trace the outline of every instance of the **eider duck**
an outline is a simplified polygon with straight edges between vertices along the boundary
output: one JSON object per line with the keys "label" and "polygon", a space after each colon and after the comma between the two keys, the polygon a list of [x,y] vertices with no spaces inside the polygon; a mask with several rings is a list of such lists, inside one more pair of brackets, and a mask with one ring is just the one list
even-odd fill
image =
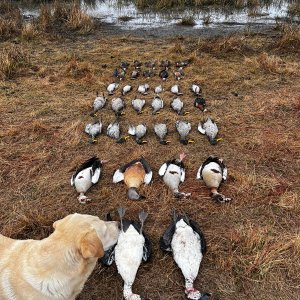
{"label": "eider duck", "polygon": [[169,68],[171,66],[171,62],[168,60],[162,60],[160,64],[160,67],[165,68]]}
{"label": "eider duck", "polygon": [[91,123],[88,123],[85,128],[85,133],[87,133],[91,138],[91,142],[94,143],[97,141],[96,138],[102,131],[102,124],[101,120],[93,119],[95,120]]}
{"label": "eider duck", "polygon": [[174,72],[175,79],[177,80],[181,80],[184,76],[185,75],[183,70],[181,66],[179,69]]}
{"label": "eider duck", "polygon": [[218,133],[218,128],[216,123],[212,119],[208,117],[205,122],[199,122],[198,129],[198,131],[202,134],[207,136],[211,145],[213,145],[217,144],[218,139],[217,141],[216,137]]}
{"label": "eider duck", "polygon": [[162,165],[159,170],[159,175],[162,176],[165,183],[171,190],[176,198],[184,198],[188,197],[192,194],[191,193],[187,193],[179,192],[179,187],[180,183],[184,182],[185,178],[185,167],[183,161],[186,157],[185,153],[181,153],[178,159],[169,160]]}
{"label": "eider duck", "polygon": [[146,134],[147,132],[147,128],[146,124],[140,124],[136,126],[130,125],[129,124],[129,128],[128,132],[130,135],[135,136],[135,139],[136,143],[141,145],[142,144],[147,143],[147,141],[141,140]]}
{"label": "eider duck", "polygon": [[119,208],[118,211],[121,223],[121,229],[116,246],[110,250],[107,251],[101,261],[104,265],[111,265],[115,261],[119,273],[124,281],[123,296],[125,300],[150,300],[132,292],[132,286],[135,280],[137,272],[142,261],[146,262],[150,259],[152,248],[151,242],[145,234],[143,230],[143,226],[148,214],[142,210],[139,215],[140,224],[134,221],[123,219],[125,212],[125,208]]}
{"label": "eider duck", "polygon": [[179,132],[180,138],[180,143],[186,145],[189,143],[193,143],[195,142],[191,139],[188,139],[188,134],[190,133],[191,129],[191,125],[189,122],[180,120],[181,121],[176,121],[176,127],[178,134]]}
{"label": "eider duck", "polygon": [[175,261],[179,268],[180,268],[185,279],[185,292],[187,299],[194,300],[207,300],[210,298],[210,294],[205,292],[203,293],[194,288],[193,284],[198,274],[200,265],[203,257],[206,252],[206,242],[204,236],[197,223],[196,223],[185,215],[183,216],[179,216],[174,212],[173,219],[170,226],[169,226],[160,240],[160,246],[162,250],[172,252]]}
{"label": "eider duck", "polygon": [[164,104],[164,103],[161,97],[157,95],[153,98],[151,105],[153,109],[153,110],[152,114],[154,115],[155,114],[159,114],[159,110],[163,108]]}
{"label": "eider duck", "polygon": [[132,71],[131,75],[131,79],[134,80],[138,78],[139,76],[139,71],[135,70],[133,71]]}
{"label": "eider duck", "polygon": [[167,125],[163,123],[158,123],[154,125],[154,131],[156,135],[157,135],[159,139],[159,143],[163,145],[166,145],[170,142],[166,140],[165,139],[168,132],[167,127]]}
{"label": "eider duck", "polygon": [[116,68],[114,71],[113,76],[114,74],[114,77],[118,78],[120,81],[124,79],[126,74],[126,73],[124,69],[120,69]]}
{"label": "eider duck", "polygon": [[120,65],[121,69],[125,71],[126,71],[130,64],[127,62],[121,62]]}
{"label": "eider duck", "polygon": [[147,84],[142,84],[144,85],[139,85],[138,89],[138,93],[139,92],[144,95],[148,95],[147,94],[149,87],[149,85]]}
{"label": "eider duck", "polygon": [[163,88],[162,85],[158,85],[160,86],[156,86],[154,92],[155,90],[155,94],[158,94],[163,92]]}
{"label": "eider duck", "polygon": [[120,143],[125,143],[129,136],[127,136],[121,137],[121,133],[120,126],[118,120],[115,120],[115,121],[109,124],[107,128],[107,135],[112,138],[116,140],[116,143],[122,144]]}
{"label": "eider duck", "polygon": [[200,96],[197,96],[194,101],[194,106],[198,108],[203,112],[207,111],[206,106],[206,102],[204,98]]}
{"label": "eider duck", "polygon": [[135,65],[133,66],[137,69],[140,69],[142,65],[142,63],[140,61],[136,60],[135,60],[133,64]]}
{"label": "eider duck", "polygon": [[145,104],[145,100],[143,99],[136,98],[132,100],[132,105],[135,111],[139,114],[141,114],[143,112],[143,108]]}
{"label": "eider duck", "polygon": [[154,74],[153,70],[149,69],[151,70],[146,70],[143,72],[143,76],[146,78],[150,78],[154,76]]}
{"label": "eider duck", "polygon": [[181,68],[186,67],[191,63],[191,60],[189,59],[190,60],[178,61],[175,63],[176,67],[180,68],[181,66]]}
{"label": "eider duck", "polygon": [[95,116],[97,112],[98,111],[104,107],[106,103],[107,99],[104,95],[103,93],[100,97],[98,91],[96,94],[96,97],[93,103],[93,112],[90,114],[93,116]]}
{"label": "eider duck", "polygon": [[118,88],[119,84],[115,83],[112,83],[108,85],[107,90],[109,95],[113,95],[114,91]]}
{"label": "eider duck", "polygon": [[150,68],[154,70],[156,65],[155,62],[151,61],[147,61],[146,63],[145,61],[145,66],[148,68]]}
{"label": "eider duck", "polygon": [[152,179],[152,172],[150,167],[146,160],[142,156],[140,159],[136,159],[116,170],[113,176],[113,183],[117,183],[123,181],[128,188],[128,198],[132,200],[137,200],[145,198],[145,197],[139,194],[138,190],[142,183],[149,184]]}
{"label": "eider duck", "polygon": [[122,90],[122,95],[124,96],[129,93],[132,89],[132,86],[130,85],[125,85]]}
{"label": "eider duck", "polygon": [[112,109],[115,113],[116,116],[120,116],[125,114],[126,113],[122,111],[125,107],[125,103],[122,98],[118,97],[119,98],[113,98],[111,104]]}
{"label": "eider duck", "polygon": [[173,110],[179,115],[183,115],[184,113],[184,115],[189,114],[189,112],[185,112],[183,113],[183,105],[184,105],[180,98],[181,97],[174,97],[173,100],[170,105]]}
{"label": "eider duck", "polygon": [[211,189],[211,196],[214,201],[222,203],[231,201],[231,198],[228,198],[218,192],[218,188],[219,188],[222,182],[226,181],[227,177],[227,169],[224,164],[223,160],[213,156],[209,156],[205,161],[200,167],[197,173],[197,179],[202,179],[205,183],[207,187]]}
{"label": "eider duck", "polygon": [[180,96],[178,95],[182,95],[184,94],[180,92],[180,87],[177,85],[173,85],[171,88],[171,92],[174,94]]}
{"label": "eider duck", "polygon": [[191,90],[195,95],[200,95],[202,91],[202,90],[201,86],[194,83],[193,85],[192,83]]}
{"label": "eider duck", "polygon": [[79,194],[78,199],[79,203],[85,203],[90,201],[92,200],[85,196],[85,194],[89,189],[91,186],[97,183],[100,177],[101,172],[102,162],[95,156],[94,156],[82,164],[71,177],[71,186],[73,186]]}
{"label": "eider duck", "polygon": [[161,80],[166,80],[168,78],[169,74],[166,67],[165,69],[164,67],[164,69],[160,71],[159,76],[161,78],[163,79]]}

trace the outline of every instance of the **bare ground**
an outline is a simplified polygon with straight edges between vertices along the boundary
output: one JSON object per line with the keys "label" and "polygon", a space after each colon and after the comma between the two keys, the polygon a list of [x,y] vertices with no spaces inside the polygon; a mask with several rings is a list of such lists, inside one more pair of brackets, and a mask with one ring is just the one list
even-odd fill
{"label": "bare ground", "polygon": [[[39,36],[31,42],[7,41],[0,44],[1,49],[13,45],[26,51],[30,58],[30,66],[20,69],[15,79],[0,81],[1,142],[0,172],[1,192],[0,223],[1,233],[16,238],[43,238],[52,231],[52,222],[70,213],[87,213],[100,216],[121,206],[127,207],[128,217],[136,218],[141,207],[151,213],[145,228],[155,246],[152,261],[139,269],[133,290],[152,299],[184,299],[183,278],[172,257],[161,252],[158,245],[159,238],[169,223],[171,208],[186,212],[200,224],[208,242],[208,252],[203,261],[195,287],[211,292],[214,300],[223,299],[299,299],[299,255],[300,251],[299,218],[299,113],[300,105],[299,48],[283,47],[279,38],[245,35],[206,40],[193,38],[145,40],[141,38],[91,35],[86,38],[76,36],[71,39]],[[143,61],[162,58],[174,60],[192,57],[193,63],[185,70],[186,76],[180,84],[185,93],[183,99],[190,114],[183,118],[192,121],[195,144],[184,146],[179,143],[174,124],[179,117],[166,108],[159,116],[151,116],[149,107],[142,116],[136,116],[129,104],[122,124],[123,133],[128,123],[146,122],[151,128],[156,121],[166,121],[169,127],[171,144],[163,146],[158,143],[152,131],[147,136],[148,144],[138,147],[132,139],[126,145],[119,145],[102,134],[96,145],[90,145],[82,129],[90,119],[89,112],[96,91],[104,91],[107,84],[112,81],[112,70],[121,61],[139,59]],[[124,186],[111,184],[113,169],[143,154],[154,170],[154,182],[143,190],[147,200],[136,202],[127,200]],[[234,199],[229,205],[217,205],[210,200],[208,191],[202,183],[195,180],[197,168],[211,153],[224,158],[229,170],[229,178],[222,191]],[[101,181],[87,194],[94,200],[89,205],[80,205],[69,183],[70,175],[80,163],[94,154],[109,161],[105,166]],[[122,281],[115,267],[105,268],[98,265],[78,299],[122,299]],[[193,192],[190,199],[181,201],[174,199],[157,175],[160,165],[166,160],[177,156],[182,150],[188,154],[186,182],[182,186],[182,191]],[[214,147],[195,130],[203,115],[193,107],[193,97],[187,89],[194,80],[201,82],[210,113],[218,123],[223,141]],[[105,126],[115,118],[108,105],[101,114]],[[147,80],[152,88],[161,81],[156,77]],[[166,102],[170,102],[171,94],[167,91],[162,95]],[[132,83],[135,87],[146,80],[141,79]],[[175,82],[169,78],[164,87],[168,87]],[[134,96],[134,92],[126,97],[127,104]],[[149,106],[153,93],[146,97]]]}

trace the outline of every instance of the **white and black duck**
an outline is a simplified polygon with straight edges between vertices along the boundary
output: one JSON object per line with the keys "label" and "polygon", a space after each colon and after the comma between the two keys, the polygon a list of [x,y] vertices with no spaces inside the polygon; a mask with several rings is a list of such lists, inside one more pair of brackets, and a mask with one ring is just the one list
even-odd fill
{"label": "white and black duck", "polygon": [[162,85],[158,85],[160,86],[156,86],[154,92],[155,90],[155,94],[158,94],[163,92],[163,90],[164,90]]}
{"label": "white and black duck", "polygon": [[93,103],[93,112],[90,114],[93,116],[95,116],[97,112],[105,106],[107,99],[104,95],[104,94],[101,95],[101,97],[97,91],[96,97]]}
{"label": "white and black duck", "polygon": [[154,70],[156,66],[156,63],[153,61],[147,61],[146,63],[145,61],[145,66],[148,68],[150,68]]}
{"label": "white and black duck", "polygon": [[138,190],[143,183],[150,184],[152,177],[152,171],[147,161],[142,157],[140,159],[136,159],[121,167],[114,172],[113,179],[113,183],[119,183],[123,180],[128,189],[128,193],[127,194],[129,199],[134,200],[139,200],[145,198],[145,197],[139,194]]}
{"label": "white and black duck", "polygon": [[128,62],[124,61],[120,63],[120,68],[125,71],[127,70],[130,64]]}
{"label": "white and black duck", "polygon": [[180,142],[185,145],[186,145],[189,143],[193,143],[195,142],[191,139],[188,139],[188,136],[191,130],[191,125],[190,123],[186,121],[180,120],[181,121],[176,121],[176,127],[178,134],[179,132],[180,138]]}
{"label": "white and black duck", "polygon": [[158,136],[160,144],[165,145],[166,145],[170,142],[166,140],[166,137],[168,132],[167,125],[163,123],[158,123],[154,125],[154,131],[157,136]]}
{"label": "white and black duck", "polygon": [[119,97],[115,98],[113,98],[111,104],[112,109],[115,113],[116,116],[120,116],[125,114],[126,113],[122,111],[125,107],[125,103],[123,99]]}
{"label": "white and black duck", "polygon": [[134,80],[138,78],[140,74],[139,71],[135,70],[133,71],[132,71],[131,75],[131,79]]}
{"label": "white and black duck", "polygon": [[120,143],[125,143],[129,136],[126,136],[122,137],[121,134],[120,125],[118,121],[119,120],[115,120],[115,121],[109,124],[107,128],[107,135],[112,138],[116,140],[117,143],[122,144]]}
{"label": "white and black duck", "polygon": [[124,96],[129,93],[132,89],[132,86],[130,85],[125,85],[122,90],[122,95]]}
{"label": "white and black duck", "polygon": [[85,203],[89,201],[91,201],[85,194],[92,186],[98,182],[100,177],[102,165],[102,162],[95,156],[94,156],[82,164],[71,177],[71,186],[73,186],[79,194],[78,201],[81,203]]}
{"label": "white and black duck", "polygon": [[206,101],[203,97],[199,96],[197,96],[194,101],[194,105],[195,107],[200,109],[203,112],[207,111],[206,106]]}
{"label": "white and black duck", "polygon": [[160,240],[160,246],[162,250],[172,252],[174,260],[180,269],[185,279],[185,292],[187,299],[194,300],[206,300],[210,299],[210,294],[205,292],[201,292],[194,288],[194,282],[198,275],[200,265],[203,257],[206,252],[206,242],[204,236],[197,223],[192,220],[185,215],[183,216],[179,216],[174,212],[173,219],[170,226],[167,229]]}
{"label": "white and black duck", "polygon": [[143,85],[139,85],[138,89],[138,93],[139,92],[144,95],[147,95],[149,89],[149,85],[147,84],[141,84]]}
{"label": "white and black duck", "polygon": [[197,179],[200,179],[204,181],[206,185],[211,191],[211,198],[217,202],[225,203],[223,202],[228,202],[232,199],[226,197],[218,192],[218,190],[222,182],[223,183],[227,178],[227,174],[228,172],[223,160],[213,156],[209,156],[200,167],[198,170],[197,175]]}
{"label": "white and black duck", "polygon": [[91,142],[94,143],[97,141],[96,138],[97,136],[101,134],[102,130],[102,123],[100,119],[93,119],[95,120],[91,123],[88,123],[85,128],[85,133],[89,135],[91,138]]}
{"label": "white and black duck", "polygon": [[145,104],[146,101],[143,99],[136,98],[132,100],[132,105],[135,111],[139,114],[141,114],[143,112],[143,108]]}
{"label": "white and black duck", "polygon": [[179,115],[185,115],[189,113],[190,112],[183,112],[183,107],[184,105],[180,98],[181,97],[174,97],[170,105],[173,110]]}
{"label": "white and black duck", "polygon": [[213,145],[217,144],[218,139],[216,139],[218,132],[218,127],[214,120],[208,117],[205,122],[199,122],[198,127],[198,131],[202,134],[207,136],[211,145]]}
{"label": "white and black duck", "polygon": [[181,153],[178,159],[169,160],[162,165],[159,170],[159,175],[164,178],[163,179],[165,183],[170,189],[173,193],[176,198],[184,198],[188,197],[192,194],[191,193],[187,193],[179,192],[179,187],[180,183],[183,183],[185,179],[185,167],[183,161],[186,157],[185,153]]}
{"label": "white and black duck", "polygon": [[202,90],[201,86],[195,83],[193,85],[192,83],[191,90],[195,95],[200,95],[202,91]]}
{"label": "white and black duck", "polygon": [[140,61],[136,60],[135,60],[133,64],[134,64],[135,69],[140,69],[142,65],[142,63]]}
{"label": "white and black duck", "polygon": [[146,135],[147,131],[147,127],[146,124],[140,124],[136,126],[130,125],[129,124],[129,128],[128,133],[133,136],[135,137],[135,139],[136,143],[141,145],[142,144],[147,143],[147,141],[141,139]]}
{"label": "white and black duck", "polygon": [[183,93],[181,93],[179,85],[173,85],[171,88],[171,92],[174,94],[180,96],[178,95],[183,95]]}
{"label": "white and black duck", "polygon": [[153,109],[152,115],[153,114],[158,114],[161,109],[163,108],[164,104],[163,100],[160,96],[156,95],[153,99],[151,105]]}
{"label": "white and black duck", "polygon": [[125,208],[119,208],[118,211],[121,222],[121,229],[116,246],[105,252],[105,254],[101,261],[104,265],[111,265],[115,261],[118,271],[124,282],[123,291],[123,296],[125,300],[150,300],[132,292],[132,289],[136,276],[138,270],[143,260],[145,263],[150,259],[152,248],[150,240],[144,232],[143,229],[144,223],[148,215],[146,212],[142,211],[139,214],[140,223],[130,220],[123,219],[125,212]]}
{"label": "white and black duck", "polygon": [[169,74],[166,67],[165,69],[164,67],[164,69],[160,71],[159,76],[161,78],[163,79],[161,80],[166,80],[168,78]]}
{"label": "white and black duck", "polygon": [[115,83],[112,83],[108,85],[107,90],[109,95],[113,95],[114,91],[118,88],[119,84]]}

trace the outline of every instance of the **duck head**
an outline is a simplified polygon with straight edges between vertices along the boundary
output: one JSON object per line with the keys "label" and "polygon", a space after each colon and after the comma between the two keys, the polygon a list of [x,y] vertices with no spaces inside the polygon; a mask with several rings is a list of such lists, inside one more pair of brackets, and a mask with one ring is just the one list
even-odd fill
{"label": "duck head", "polygon": [[216,145],[217,144],[217,140],[212,138],[209,138],[209,141],[211,145]]}
{"label": "duck head", "polygon": [[144,196],[139,194],[136,188],[132,187],[128,189],[128,193],[127,194],[129,199],[132,200],[138,200],[143,199],[146,197]]}

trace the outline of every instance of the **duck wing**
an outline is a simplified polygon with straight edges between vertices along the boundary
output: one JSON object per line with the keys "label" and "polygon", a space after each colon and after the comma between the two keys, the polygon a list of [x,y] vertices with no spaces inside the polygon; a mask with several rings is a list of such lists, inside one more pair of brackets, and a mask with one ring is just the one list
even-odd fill
{"label": "duck wing", "polygon": [[100,262],[103,264],[101,265],[109,266],[114,262],[115,258],[115,246],[117,245],[115,245],[109,249],[108,250],[104,252],[104,256],[100,259]]}
{"label": "duck wing", "polygon": [[124,179],[124,173],[128,167],[129,167],[140,161],[139,159],[136,159],[124,165],[115,171],[113,177],[113,183],[117,183],[123,181]]}
{"label": "duck wing", "polygon": [[164,251],[168,251],[172,252],[171,241],[172,243],[173,236],[175,232],[176,228],[176,224],[177,223],[173,222],[172,223],[167,229],[164,233],[162,237],[160,239],[160,248]]}
{"label": "duck wing", "polygon": [[145,169],[146,174],[144,178],[144,182],[145,184],[149,184],[151,182],[152,178],[152,171],[150,166],[146,160],[145,160],[143,156],[139,161],[141,161],[139,162],[143,165],[144,171]]}
{"label": "duck wing", "polygon": [[150,258],[152,253],[152,244],[148,236],[143,232],[143,235],[145,239],[145,243],[143,249],[143,259],[146,263]]}
{"label": "duck wing", "polygon": [[201,230],[198,224],[192,220],[190,218],[189,221],[190,225],[195,232],[199,235],[201,243],[200,242],[201,246],[201,251],[203,255],[205,254],[207,250],[206,241],[204,235]]}
{"label": "duck wing", "polygon": [[164,176],[165,173],[167,169],[169,164],[170,164],[170,161],[167,161],[167,162],[163,164],[160,168],[158,173],[159,173],[160,176]]}

